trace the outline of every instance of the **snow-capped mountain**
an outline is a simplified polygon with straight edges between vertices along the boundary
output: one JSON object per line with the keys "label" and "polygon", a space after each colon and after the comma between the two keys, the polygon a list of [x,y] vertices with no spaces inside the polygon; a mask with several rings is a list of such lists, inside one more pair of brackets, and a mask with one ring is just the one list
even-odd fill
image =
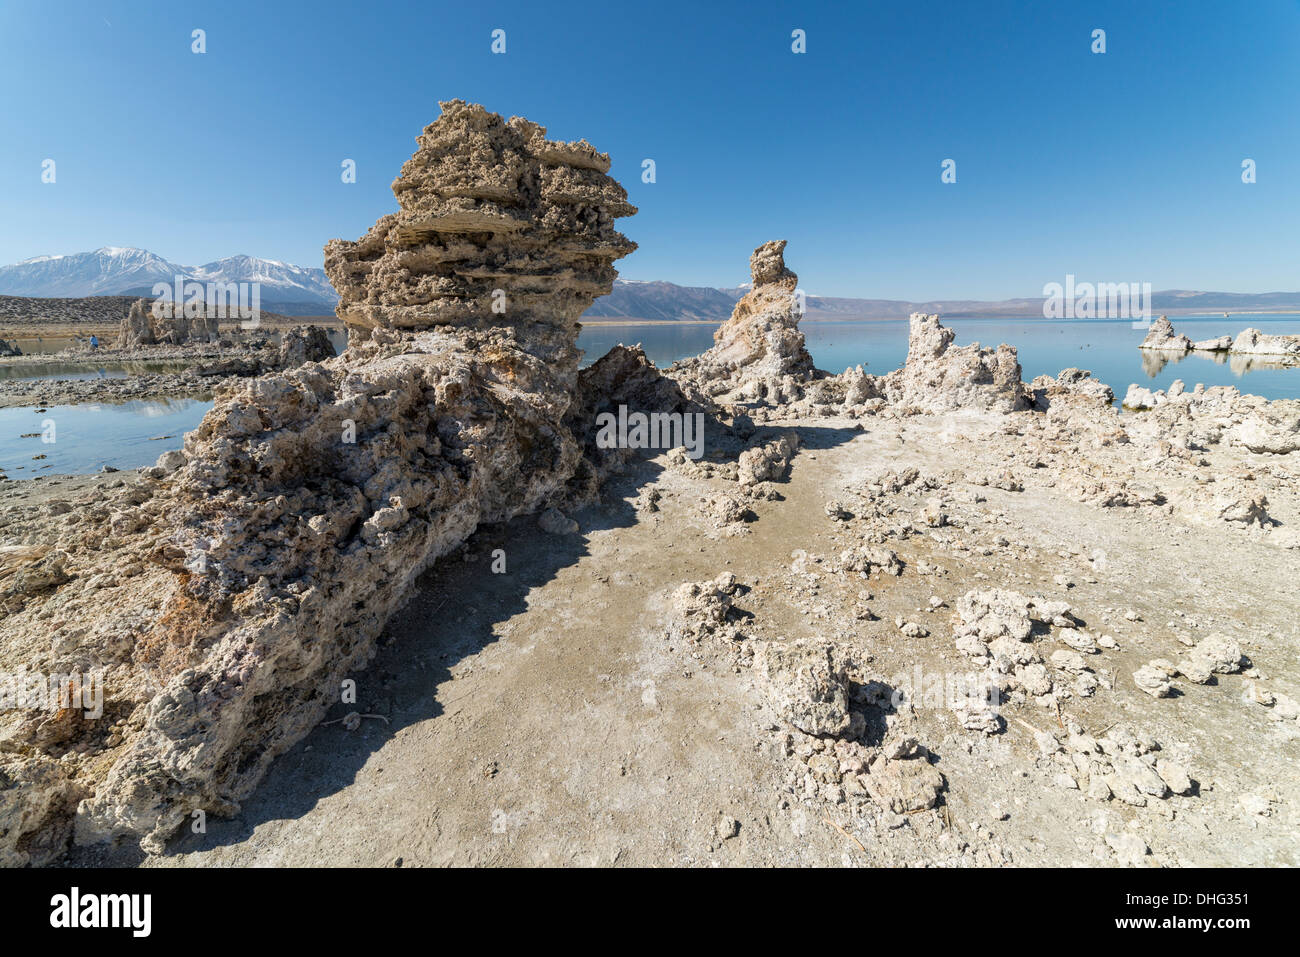
{"label": "snow-capped mountain", "polygon": [[148,251],[132,248],[104,247],[95,251],[68,255],[42,256],[0,268],[0,294],[41,297],[78,297],[94,295],[114,295],[126,288],[172,280],[183,268],[174,265]]}
{"label": "snow-capped mountain", "polygon": [[94,251],[68,255],[40,256],[9,266],[0,267],[0,294],[32,297],[57,298],[103,295],[149,295],[156,282],[174,283],[177,276],[186,281],[213,282],[259,282],[262,307],[272,311],[289,311],[289,307],[299,314],[331,312],[338,299],[323,270],[239,255],[198,266],[177,265],[146,250],[127,247],[104,247]]}
{"label": "snow-capped mountain", "polygon": [[273,289],[282,298],[293,298],[293,294],[301,294],[300,298],[327,301],[332,305],[338,300],[338,296],[326,277],[323,269],[302,267],[287,263],[242,255],[237,255],[196,267],[192,271],[194,278],[202,282],[231,281],[260,283],[265,297],[267,289]]}

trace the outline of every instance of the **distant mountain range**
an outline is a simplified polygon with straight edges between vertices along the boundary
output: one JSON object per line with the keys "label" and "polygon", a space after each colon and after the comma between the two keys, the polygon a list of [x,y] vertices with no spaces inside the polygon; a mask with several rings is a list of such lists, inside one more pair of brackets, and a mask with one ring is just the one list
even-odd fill
{"label": "distant mountain range", "polygon": [[0,295],[53,298],[124,295],[151,297],[155,282],[173,284],[178,276],[184,281],[213,282],[259,282],[261,308],[289,315],[316,315],[332,313],[339,298],[321,269],[238,255],[196,267],[172,263],[146,250],[127,247],[104,247],[91,252],[38,257],[0,268]]}
{"label": "distant mountain range", "polygon": [[[736,302],[748,291],[748,287],[720,288],[679,286],[668,282],[616,280],[612,293],[597,300],[583,317],[589,319],[650,319],[722,321],[728,318]],[[1022,298],[999,301],[949,300],[924,302],[807,296],[805,317],[811,320],[905,319],[913,312],[936,313],[949,318],[1007,317],[1043,317],[1043,298]],[[1169,290],[1151,293],[1151,309],[1154,314],[1182,315],[1204,312],[1300,311],[1300,292],[1278,292],[1254,294]]]}
{"label": "distant mountain range", "polygon": [[[259,282],[262,309],[293,316],[331,314],[339,298],[321,269],[238,255],[200,266],[177,265],[146,250],[127,247],[105,247],[94,251],[69,255],[43,256],[0,268],[0,295],[33,297],[150,296],[155,282],[174,283],[176,277],[202,282]],[[721,322],[726,319],[749,287],[718,288],[681,286],[665,281],[618,280],[610,294],[595,301],[583,318]],[[1006,317],[1042,317],[1043,298],[1022,298],[999,301],[951,300],[921,302],[809,296],[806,303],[809,320],[904,319],[913,312],[937,313],[948,318]],[[1203,312],[1300,311],[1300,291],[1251,294],[1169,290],[1151,294],[1152,313],[1176,315]]]}

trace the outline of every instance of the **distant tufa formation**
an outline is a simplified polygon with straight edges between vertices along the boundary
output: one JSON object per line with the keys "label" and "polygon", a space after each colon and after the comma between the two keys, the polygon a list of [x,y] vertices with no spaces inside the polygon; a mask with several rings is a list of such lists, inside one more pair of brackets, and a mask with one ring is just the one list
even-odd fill
{"label": "distant tufa formation", "polygon": [[995,349],[982,348],[977,344],[954,346],[955,333],[940,324],[938,316],[913,313],[910,318],[908,357],[904,366],[885,377],[884,388],[892,403],[928,412],[941,412],[965,408],[998,412],[1010,412],[1029,408],[1029,394],[1022,382],[1017,349],[1004,344]]}
{"label": "distant tufa formation", "polygon": [[1180,355],[1189,351],[1206,352],[1227,352],[1233,355],[1256,356],[1275,360],[1282,364],[1300,363],[1300,335],[1270,335],[1253,328],[1246,328],[1235,338],[1225,335],[1202,341],[1193,341],[1186,335],[1176,333],[1172,324],[1165,315],[1151,323],[1147,335],[1138,347],[1148,352]]}
{"label": "distant tufa formation", "polygon": [[191,342],[211,342],[219,335],[218,320],[208,316],[206,308],[201,315],[194,317],[187,316],[183,304],[177,304],[174,308],[160,309],[157,303],[141,297],[133,303],[127,316],[122,319],[115,347],[121,349],[153,345],[181,345]]}
{"label": "distant tufa formation", "polygon": [[954,333],[940,324],[938,316],[917,313],[910,316],[909,350],[906,365],[883,376],[869,375],[859,366],[834,377],[815,368],[798,325],[802,313],[796,275],[784,264],[785,241],[771,241],[757,248],[750,259],[752,290],[738,302],[732,316],[714,334],[715,345],[702,355],[675,363],[668,371],[697,402],[752,416],[757,420],[787,415],[818,415],[871,412],[889,403],[931,413],[963,408],[1007,412],[1026,408],[1029,402],[1015,348],[1004,344],[995,350],[974,345],[953,346]]}
{"label": "distant tufa formation", "polygon": [[805,385],[817,375],[798,325],[802,310],[797,290],[798,276],[786,267],[783,256],[786,240],[767,242],[755,250],[750,259],[752,289],[736,304],[731,317],[714,332],[715,345],[702,355],[676,363],[668,373],[688,383],[702,397],[722,403],[756,401],[775,406],[803,398]]}

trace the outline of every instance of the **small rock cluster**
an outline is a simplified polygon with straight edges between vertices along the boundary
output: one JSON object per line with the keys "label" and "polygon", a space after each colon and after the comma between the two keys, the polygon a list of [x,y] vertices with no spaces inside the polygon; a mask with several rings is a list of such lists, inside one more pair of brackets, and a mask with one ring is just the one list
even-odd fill
{"label": "small rock cluster", "polygon": [[855,680],[856,668],[844,650],[826,644],[798,640],[767,643],[755,657],[754,667],[759,685],[784,728],[779,734],[782,751],[797,762],[788,781],[796,797],[834,805],[849,804],[858,808],[871,800],[885,813],[900,815],[935,808],[946,785],[928,750],[902,728],[906,721],[895,709],[892,691],[880,682]]}

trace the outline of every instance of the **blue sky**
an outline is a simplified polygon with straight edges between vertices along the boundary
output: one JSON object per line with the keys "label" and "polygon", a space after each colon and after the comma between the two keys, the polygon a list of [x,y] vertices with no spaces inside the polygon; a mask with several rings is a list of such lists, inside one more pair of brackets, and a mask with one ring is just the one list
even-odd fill
{"label": "blue sky", "polygon": [[[642,211],[621,227],[641,248],[619,266],[625,278],[730,286],[746,279],[748,253],[763,240],[788,238],[787,259],[811,294],[909,299],[1035,297],[1050,280],[1148,281],[1155,287],[1259,292],[1300,289],[1300,0],[968,2],[747,3],[329,3],[6,2],[0,10],[0,262],[113,245],[145,247],[175,262],[192,265],[239,253],[317,266],[328,238],[356,238],[395,204],[389,185],[442,100],[459,97],[538,121],[557,139],[585,138],[613,156],[613,172]],[[507,53],[490,53],[492,29],[506,29]],[[791,53],[791,30],[806,30],[807,53]],[[1240,182],[1244,158],[1257,161],[1257,183]],[[41,162],[57,162],[57,183],[41,184]],[[941,162],[957,161],[957,183],[941,183]],[[194,28],[206,30],[207,53],[190,52]],[[358,183],[341,183],[340,163],[357,163]],[[640,182],[644,158],[656,161],[657,183]],[[1107,53],[1091,53],[1093,29],[1105,29]]]}

